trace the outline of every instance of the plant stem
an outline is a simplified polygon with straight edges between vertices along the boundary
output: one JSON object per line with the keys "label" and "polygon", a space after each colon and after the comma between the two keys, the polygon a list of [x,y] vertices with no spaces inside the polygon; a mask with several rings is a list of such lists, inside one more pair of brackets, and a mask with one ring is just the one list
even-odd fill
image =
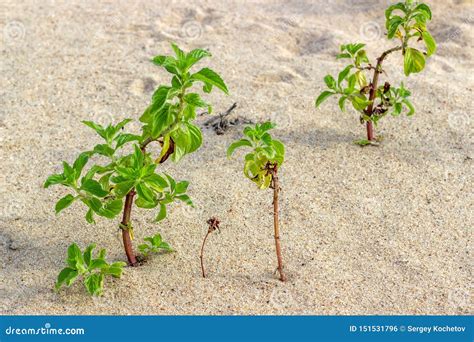
{"label": "plant stem", "polygon": [[[129,229],[122,228],[130,226],[131,220],[131,212],[134,198],[135,194],[135,190],[132,188],[126,196],[121,224],[122,230],[122,236],[125,252],[127,256],[128,261],[131,266],[137,266],[137,260],[134,252]],[[143,153],[145,153],[147,145],[154,140],[148,137],[140,146],[140,148]]]}
{"label": "plant stem", "polygon": [[[366,113],[369,117],[373,114],[374,102],[377,91],[379,76],[382,72],[382,64],[385,58],[391,53],[402,49],[402,46],[398,46],[390,49],[382,53],[382,54],[377,60],[377,64],[374,70],[374,72],[370,90],[369,99],[370,103],[366,111]],[[367,135],[367,140],[372,141],[375,139],[373,127],[373,121],[366,121]]]}
{"label": "plant stem", "polygon": [[201,251],[200,256],[201,266],[202,274],[203,278],[206,278],[206,274],[205,271],[203,257],[204,259],[204,249],[206,241],[208,237],[211,232],[211,231],[209,228],[205,236],[201,247]]}
{"label": "plant stem", "polygon": [[[135,266],[137,264],[137,260],[133,250],[133,248],[129,229],[122,228],[122,235],[125,252],[127,256],[128,261],[131,266]],[[126,195],[123,216],[121,224],[124,226],[128,226],[130,224],[130,220],[131,212],[135,192],[133,189]]]}
{"label": "plant stem", "polygon": [[281,281],[286,281],[286,277],[283,271],[283,263],[282,259],[281,250],[279,230],[279,193],[280,189],[278,176],[277,172],[279,167],[275,164],[272,169],[271,174],[272,174],[273,194],[273,204],[274,210],[273,214],[274,218],[274,234],[278,267],[279,272]]}

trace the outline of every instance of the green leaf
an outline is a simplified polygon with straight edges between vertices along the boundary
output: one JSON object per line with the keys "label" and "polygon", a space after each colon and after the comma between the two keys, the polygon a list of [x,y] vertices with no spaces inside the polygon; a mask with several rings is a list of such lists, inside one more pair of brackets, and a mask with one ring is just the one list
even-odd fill
{"label": "green leaf", "polygon": [[434,39],[431,34],[427,31],[423,31],[422,36],[427,48],[427,56],[430,56],[435,53],[436,49],[436,43]]}
{"label": "green leaf", "polygon": [[372,142],[366,139],[362,139],[360,140],[354,141],[354,144],[356,144],[360,146],[364,146],[371,145],[372,143]]}
{"label": "green leaf", "polygon": [[190,197],[188,195],[184,194],[182,195],[178,195],[174,197],[184,202],[188,205],[192,207],[194,206],[192,201]]}
{"label": "green leaf", "polygon": [[202,81],[207,87],[205,87],[204,91],[209,93],[213,85],[220,89],[226,94],[228,94],[228,90],[227,87],[222,79],[217,73],[212,70],[208,68],[204,68],[199,71],[191,76],[191,79],[196,80]]}
{"label": "green leaf", "polygon": [[396,116],[400,115],[400,114],[402,110],[402,104],[400,103],[395,103],[394,105],[394,109],[392,113],[393,116]]}
{"label": "green leaf", "polygon": [[93,250],[96,246],[95,244],[89,244],[84,251],[83,256],[84,261],[87,266],[89,266],[91,262],[92,258],[92,254]]}
{"label": "green leaf", "polygon": [[178,66],[178,62],[175,58],[168,56],[157,56],[152,59],[152,62],[156,65],[164,67],[167,71],[178,76],[180,76],[180,72]]}
{"label": "green leaf", "polygon": [[129,180],[131,181],[126,181],[116,184],[115,189],[114,187],[114,192],[119,198],[126,196],[134,186],[135,185],[135,181],[133,180]]}
{"label": "green leaf", "polygon": [[407,76],[412,73],[417,73],[421,71],[422,71],[425,66],[425,59],[423,53],[416,49],[412,48],[406,48],[404,59],[404,72],[406,76]]}
{"label": "green leaf", "polygon": [[122,262],[113,262],[105,271],[105,273],[112,276],[116,278],[120,278],[123,272],[123,267],[126,266],[126,263]]}
{"label": "green leaf", "polygon": [[338,76],[338,83],[339,87],[341,86],[341,82],[345,79],[348,74],[353,67],[353,65],[348,65],[345,69],[340,72]]}
{"label": "green leaf", "polygon": [[89,197],[91,198],[83,198],[81,199],[88,207],[92,209],[95,213],[100,214],[100,210],[102,209],[102,202],[98,199],[94,197]]}
{"label": "green leaf", "polygon": [[170,44],[179,62],[184,62],[186,58],[186,55],[175,43],[171,42]]}
{"label": "green leaf", "polygon": [[411,116],[415,113],[415,109],[411,102],[407,99],[403,99],[402,102],[403,103],[406,105],[409,110],[409,113],[408,111],[407,116]]}
{"label": "green leaf", "polygon": [[202,144],[202,133],[200,128],[188,122],[186,123],[188,130],[190,139],[188,148],[186,149],[186,153],[191,153],[197,150]]}
{"label": "green leaf", "polygon": [[94,212],[93,210],[89,208],[89,210],[87,212],[85,217],[87,222],[90,224],[94,224],[96,223],[93,216]]}
{"label": "green leaf", "polygon": [[56,290],[59,290],[62,285],[65,284],[69,286],[75,281],[78,275],[78,271],[74,269],[69,267],[65,267],[59,274],[55,286]]}
{"label": "green leaf", "polygon": [[417,5],[413,11],[414,12],[419,12],[423,13],[426,17],[427,19],[431,20],[432,18],[432,13],[430,7],[427,5],[422,3],[418,5]]}
{"label": "green leaf", "polygon": [[75,198],[73,195],[69,194],[59,200],[56,204],[55,209],[57,215],[61,210],[62,210],[70,206],[75,199]]}
{"label": "green leaf", "polygon": [[316,108],[329,97],[332,95],[336,94],[335,93],[330,91],[323,91],[316,100],[315,104]]}
{"label": "green leaf", "polygon": [[92,261],[89,267],[90,272],[91,271],[95,269],[100,269],[107,268],[108,266],[107,262],[102,258],[98,258],[93,260]]}
{"label": "green leaf", "polygon": [[151,135],[153,138],[157,138],[174,122],[175,118],[173,112],[169,106],[165,106],[165,107],[154,115],[152,122],[151,131]]}
{"label": "green leaf", "polygon": [[168,185],[167,181],[164,178],[157,174],[153,174],[145,178],[144,179],[147,185],[157,192],[162,192]]}
{"label": "green leaf", "polygon": [[42,187],[47,188],[52,185],[59,184],[65,184],[66,182],[66,180],[63,174],[54,174],[50,176],[49,176]]}
{"label": "green leaf", "polygon": [[393,11],[398,10],[402,11],[402,12],[406,13],[407,10],[406,9],[405,4],[401,3],[397,3],[397,4],[392,5],[387,8],[385,12],[386,19],[389,19],[391,16]]}
{"label": "green leaf", "polygon": [[207,108],[208,106],[208,104],[202,100],[199,94],[195,93],[189,93],[184,96],[184,101],[189,104],[193,105],[194,107],[203,108]]}
{"label": "green leaf", "polygon": [[158,222],[166,218],[167,213],[166,206],[165,204],[161,203],[160,204],[160,210],[155,220]]}
{"label": "green leaf", "polygon": [[100,211],[100,215],[109,218],[113,218],[118,215],[121,211],[123,207],[123,203],[122,199],[116,199],[105,203],[101,210]]}
{"label": "green leaf", "polygon": [[176,194],[182,194],[186,192],[189,185],[189,182],[187,181],[181,181],[177,183],[175,189]]}
{"label": "green leaf", "polygon": [[335,90],[336,86],[336,81],[334,79],[331,75],[326,75],[324,78],[324,82],[325,82],[328,88]]}
{"label": "green leaf", "polygon": [[76,243],[74,243],[69,246],[67,251],[68,257],[67,262],[70,267],[77,270],[82,269],[84,269],[83,264],[83,259],[82,254],[80,249]]}
{"label": "green leaf", "polygon": [[336,59],[345,59],[350,58],[348,59],[352,58],[352,55],[348,53],[344,53],[336,55]]}
{"label": "green leaf", "polygon": [[338,103],[340,108],[342,112],[345,112],[345,101],[346,101],[348,97],[347,96],[343,96],[339,99]]}
{"label": "green leaf", "polygon": [[404,19],[399,16],[393,16],[395,17],[389,19],[386,23],[387,33],[387,37],[388,39],[392,39],[395,35],[397,32],[399,27],[403,24],[404,20]]}
{"label": "green leaf", "polygon": [[186,59],[187,68],[193,67],[192,66],[203,58],[212,56],[210,52],[206,50],[200,49],[195,49],[193,50],[187,54]]}
{"label": "green leaf", "polygon": [[359,95],[351,97],[351,100],[353,105],[356,110],[361,111],[365,109],[370,103],[365,96],[366,95],[359,94]]}
{"label": "green leaf", "polygon": [[105,130],[102,126],[91,121],[82,121],[82,123],[83,123],[97,132],[103,139],[107,139]]}
{"label": "green leaf", "polygon": [[99,144],[95,146],[92,152],[96,154],[102,155],[110,158],[111,157],[113,156],[114,152],[114,151],[109,145],[105,144]]}
{"label": "green leaf", "polygon": [[234,142],[230,145],[229,146],[227,150],[227,157],[230,158],[233,153],[236,149],[244,146],[251,147],[253,146],[251,142],[249,140],[245,139],[241,139],[238,141]]}
{"label": "green leaf", "polygon": [[75,161],[73,165],[73,168],[75,172],[75,179],[77,180],[80,176],[84,167],[88,161],[89,157],[89,153],[87,152],[82,152]]}
{"label": "green leaf", "polygon": [[138,135],[137,135],[125,133],[118,135],[115,139],[116,143],[116,147],[114,148],[118,149],[127,143],[133,141],[140,141],[141,137]]}
{"label": "green leaf", "polygon": [[85,278],[84,283],[84,284],[90,295],[101,295],[103,291],[104,275],[96,273],[90,275]]}
{"label": "green leaf", "polygon": [[148,202],[155,202],[155,197],[153,191],[144,184],[142,183],[140,183],[136,185],[136,190],[139,197],[141,197]]}
{"label": "green leaf", "polygon": [[100,183],[92,179],[86,179],[82,184],[80,189],[98,197],[103,197],[108,196],[109,192],[103,189]]}

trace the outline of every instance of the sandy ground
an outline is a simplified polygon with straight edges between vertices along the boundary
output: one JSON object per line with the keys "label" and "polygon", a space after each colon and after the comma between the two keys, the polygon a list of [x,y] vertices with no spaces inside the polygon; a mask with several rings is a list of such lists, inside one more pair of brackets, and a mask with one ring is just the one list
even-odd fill
{"label": "sandy ground", "polygon": [[[201,1],[4,1],[0,5],[1,49],[0,100],[1,174],[0,259],[0,312],[4,314],[472,314],[472,248],[473,204],[472,181],[473,124],[472,120],[474,8],[472,1],[430,1],[435,15],[431,27],[440,47],[422,74],[404,79],[400,56],[391,56],[385,70],[397,82],[404,80],[413,93],[417,116],[384,119],[377,130],[385,139],[381,147],[361,149],[351,143],[366,134],[355,113],[339,113],[336,101],[330,100],[317,111],[312,103],[323,87],[322,77],[328,72],[334,74],[345,66],[334,58],[340,43],[366,41],[371,58],[390,45],[383,36],[385,1]],[[127,268],[122,279],[107,281],[104,297],[90,299],[80,283],[57,294],[51,291],[57,274],[63,266],[67,247],[73,240],[83,247],[92,242],[108,249],[110,260],[125,260],[116,223],[101,218],[95,226],[84,223],[85,208],[78,204],[56,217],[52,206],[66,191],[60,188],[42,189],[41,184],[48,175],[59,170],[61,160],[73,161],[79,151],[88,149],[100,139],[79,120],[92,119],[102,123],[140,116],[157,84],[168,81],[168,76],[149,62],[149,57],[168,52],[170,39],[186,48],[207,47],[215,54],[209,65],[223,75],[232,94],[227,97],[215,91],[209,98],[219,112],[238,102],[236,113],[253,120],[273,119],[281,127],[273,133],[287,144],[287,162],[282,171],[282,244],[289,280],[285,285],[276,280],[270,191],[259,191],[241,175],[241,161],[225,159],[225,148],[242,130],[237,126],[220,137],[206,129],[204,147],[178,165],[165,164],[163,170],[191,182],[190,193],[198,207],[192,210],[178,204],[169,211],[169,219],[159,224],[152,223],[154,212],[134,211],[137,241],[158,231],[178,252],[155,257],[141,268]],[[198,254],[208,218],[214,214],[222,220],[222,233],[211,235],[207,251],[208,279],[201,279]],[[138,123],[129,127],[137,132]]]}

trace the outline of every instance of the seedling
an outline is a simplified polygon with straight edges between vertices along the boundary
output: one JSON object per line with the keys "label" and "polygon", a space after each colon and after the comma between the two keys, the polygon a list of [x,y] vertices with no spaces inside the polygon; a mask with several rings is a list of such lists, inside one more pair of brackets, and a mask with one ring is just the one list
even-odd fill
{"label": "seedling", "polygon": [[[379,76],[383,73],[382,64],[389,54],[400,51],[404,60],[404,74],[408,76],[413,73],[419,73],[424,69],[426,58],[436,52],[436,42],[427,29],[426,24],[433,17],[429,5],[411,0],[407,0],[390,6],[385,11],[387,35],[388,40],[397,40],[399,44],[382,53],[376,60],[377,62],[375,66],[370,62],[364,49],[365,45],[361,43],[341,45],[340,49],[341,53],[337,55],[336,59],[349,59],[353,61],[338,74],[337,81],[330,75],[325,76],[324,80],[329,90],[323,91],[316,100],[316,108],[328,98],[334,95],[339,95],[339,107],[344,113],[346,100],[351,102],[353,108],[360,114],[360,122],[366,125],[367,139],[355,142],[360,145],[376,144],[374,129],[380,119],[390,113],[393,116],[398,116],[405,111],[409,117],[415,113],[415,109],[409,99],[411,92],[404,87],[403,83],[397,88],[386,82],[379,87]],[[424,41],[425,51],[423,52],[413,46],[420,41]],[[373,71],[372,79],[369,83],[366,73]]]}
{"label": "seedling", "polygon": [[204,250],[207,239],[210,234],[216,230],[220,230],[219,226],[220,222],[216,217],[212,217],[206,222],[209,226],[206,234],[204,238],[202,243],[200,257],[202,274],[203,278],[206,278],[206,274],[204,266]]}
{"label": "seedling", "polygon": [[161,236],[160,234],[156,234],[155,236],[149,237],[144,238],[144,241],[148,242],[148,245],[147,243],[139,245],[138,248],[143,255],[144,257],[148,257],[151,253],[158,253],[161,251],[169,252],[173,251],[169,244],[163,241]]}
{"label": "seedling", "polygon": [[283,264],[281,252],[279,228],[279,193],[281,189],[279,184],[278,171],[284,160],[285,149],[283,143],[278,140],[272,138],[268,131],[277,125],[270,122],[266,122],[262,124],[257,124],[253,127],[246,127],[243,132],[246,137],[239,140],[231,144],[226,152],[229,158],[238,147],[248,147],[253,150],[245,156],[245,161],[243,170],[245,177],[249,179],[257,185],[261,189],[265,189],[269,188],[273,189],[273,205],[274,227],[274,235],[278,267],[277,267],[281,281],[285,281],[286,277],[283,271]]}
{"label": "seedling", "polygon": [[66,261],[67,265],[59,274],[55,287],[57,291],[64,285],[71,286],[78,278],[82,280],[89,294],[94,295],[101,295],[103,291],[103,287],[105,276],[111,276],[116,278],[120,278],[123,270],[123,266],[127,264],[123,262],[116,262],[109,264],[105,261],[106,249],[101,249],[97,257],[94,258],[93,251],[97,245],[93,244],[89,245],[82,253],[77,244],[74,243],[68,247],[68,257]]}
{"label": "seedling", "polygon": [[[87,209],[85,217],[88,223],[95,223],[95,215],[113,219],[122,211],[122,219],[120,224],[125,252],[130,265],[137,266],[137,259],[133,250],[132,242],[134,229],[130,218],[133,204],[140,208],[149,209],[159,208],[155,221],[163,220],[167,215],[167,206],[177,200],[192,206],[192,201],[186,193],[189,183],[185,181],[177,181],[167,174],[156,173],[157,166],[169,158],[176,163],[187,154],[194,152],[201,146],[202,136],[200,128],[193,124],[196,114],[196,108],[206,108],[210,114],[211,106],[203,100],[199,94],[189,91],[195,83],[202,82],[204,93],[210,93],[214,86],[228,94],[227,87],[219,75],[207,67],[195,72],[191,71],[197,62],[212,55],[207,50],[195,49],[188,53],[183,52],[176,44],[170,44],[176,56],[157,56],[152,60],[155,65],[162,67],[171,74],[171,85],[160,85],[154,93],[150,104],[139,120],[143,123],[141,135],[126,133],[122,130],[132,119],[126,119],[115,125],[102,126],[91,121],[82,122],[93,129],[105,141],[89,151],[81,153],[72,165],[63,162],[64,172],[49,176],[43,187],[59,184],[69,188],[72,192],[59,200],[56,205],[56,214],[68,207],[74,202],[79,201],[86,205]],[[99,154],[106,163],[93,165],[88,171],[83,171],[90,158]],[[158,142],[161,149],[153,149],[154,157],[147,149],[152,142]]]}

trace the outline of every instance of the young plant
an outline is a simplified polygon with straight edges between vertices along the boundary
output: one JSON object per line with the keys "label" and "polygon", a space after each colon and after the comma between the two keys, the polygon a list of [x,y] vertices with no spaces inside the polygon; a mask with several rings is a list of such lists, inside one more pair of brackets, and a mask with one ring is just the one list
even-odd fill
{"label": "young plant", "polygon": [[149,244],[145,243],[138,246],[138,248],[143,255],[144,257],[148,257],[150,253],[159,253],[160,251],[164,251],[169,252],[173,251],[169,244],[163,241],[161,236],[160,234],[156,234],[155,236],[149,237],[144,238],[144,241],[148,242]]}
{"label": "young plant", "polygon": [[201,248],[200,257],[202,274],[203,278],[206,278],[206,274],[204,264],[204,250],[207,239],[210,234],[216,230],[220,231],[219,224],[220,226],[220,221],[215,217],[210,217],[212,218],[208,219],[207,223],[209,226],[206,234],[203,240],[203,242]]}
{"label": "young plant", "polygon": [[79,278],[82,278],[84,284],[90,295],[101,295],[103,291],[103,287],[105,276],[111,276],[116,278],[120,278],[123,271],[123,267],[127,264],[123,262],[116,262],[109,264],[105,261],[106,249],[101,249],[97,257],[93,257],[93,251],[97,245],[93,244],[89,245],[82,253],[77,244],[73,243],[68,247],[68,257],[66,261],[67,265],[59,274],[55,287],[58,291],[63,285],[70,286]]}
{"label": "young plant", "polygon": [[284,161],[285,149],[283,143],[278,140],[272,138],[268,131],[277,125],[270,122],[266,122],[262,124],[257,124],[253,127],[246,127],[243,132],[246,137],[239,140],[231,144],[226,152],[229,158],[238,147],[247,147],[251,148],[251,152],[245,155],[245,160],[243,172],[245,176],[257,185],[261,189],[265,189],[269,188],[273,189],[273,201],[274,235],[278,267],[277,267],[281,281],[285,281],[286,277],[283,271],[283,264],[281,252],[279,228],[279,196],[280,188],[278,175],[278,171]]}
{"label": "young plant", "polygon": [[[346,100],[350,102],[352,106],[360,115],[360,122],[366,124],[367,138],[356,142],[361,145],[373,144],[375,140],[374,128],[380,119],[389,113],[393,116],[398,116],[405,111],[409,117],[415,113],[415,109],[409,99],[411,93],[402,83],[398,88],[393,86],[389,82],[379,85],[379,76],[383,73],[382,64],[389,54],[400,51],[404,60],[404,74],[408,76],[413,73],[420,73],[425,68],[425,59],[436,52],[436,44],[434,39],[427,29],[427,22],[433,17],[429,5],[411,0],[406,0],[392,5],[385,10],[387,36],[388,40],[396,40],[399,44],[382,53],[376,60],[375,66],[370,62],[364,49],[365,45],[361,43],[341,45],[341,53],[337,55],[336,59],[348,59],[352,62],[342,70],[336,79],[330,75],[325,76],[324,80],[329,90],[323,91],[316,100],[316,107],[332,95],[339,95],[339,107],[344,113]],[[425,51],[420,51],[414,44],[422,40],[425,46]],[[373,71],[372,79],[368,81],[369,77],[366,73]]]}
{"label": "young plant", "polygon": [[[203,92],[208,93],[215,87],[227,94],[228,90],[220,76],[209,68],[203,68],[195,72],[193,69],[200,60],[211,55],[207,50],[197,49],[185,53],[176,44],[170,44],[176,56],[157,56],[152,60],[155,65],[162,67],[171,75],[171,85],[160,85],[153,95],[150,104],[140,118],[143,125],[140,135],[125,133],[124,128],[132,119],[126,119],[115,125],[102,126],[91,121],[82,122],[93,129],[104,140],[90,151],[81,153],[72,165],[63,162],[64,172],[49,176],[44,185],[45,188],[57,184],[65,186],[73,192],[60,199],[56,205],[56,214],[78,201],[86,205],[87,209],[85,216],[88,223],[95,223],[95,215],[113,219],[122,212],[122,219],[119,226],[122,231],[123,243],[129,264],[133,266],[138,263],[132,246],[133,230],[131,215],[133,204],[140,208],[147,209],[158,208],[156,222],[166,218],[168,205],[178,200],[192,206],[192,201],[186,193],[189,183],[185,181],[176,182],[170,175],[156,173],[157,167],[169,158],[176,163],[187,154],[194,152],[202,145],[201,129],[192,122],[196,117],[196,108],[205,108],[211,113],[211,106],[203,100],[199,94],[191,90],[196,83],[203,83]],[[84,169],[90,158],[98,154],[105,163],[93,165],[88,171]],[[147,150],[152,142],[158,142],[161,148]]]}

